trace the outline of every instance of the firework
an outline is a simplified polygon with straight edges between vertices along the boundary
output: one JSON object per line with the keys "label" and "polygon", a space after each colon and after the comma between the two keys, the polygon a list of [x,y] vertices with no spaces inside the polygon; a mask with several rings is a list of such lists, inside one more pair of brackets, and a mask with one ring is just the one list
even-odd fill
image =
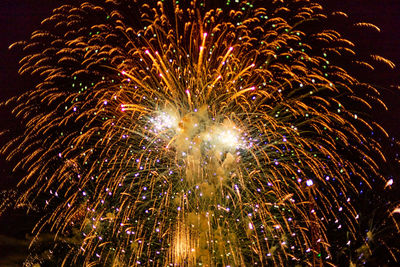
{"label": "firework", "polygon": [[[37,232],[52,230],[57,236],[67,236],[78,228],[81,236],[74,244],[69,260],[111,266],[155,265],[195,266],[287,265],[289,261],[313,265],[332,262],[328,229],[344,229],[356,240],[357,213],[352,199],[357,193],[355,180],[369,185],[369,174],[380,177],[374,158],[381,157],[379,144],[363,132],[380,126],[352,110],[354,106],[381,104],[376,89],[355,79],[341,66],[332,63],[339,58],[354,58],[353,44],[334,31],[318,24],[327,18],[320,5],[309,1],[229,1],[204,1],[91,1],[80,4],[65,5],[55,10],[28,42],[21,42],[27,55],[21,61],[20,74],[29,73],[41,80],[37,86],[16,99],[15,115],[25,122],[26,132],[12,141],[2,150],[12,157],[23,157],[17,166],[27,169],[28,174],[20,183],[29,185],[19,202],[46,205],[49,212],[37,226]],[[375,55],[374,60],[392,62]],[[357,59],[356,64],[372,66]]]}

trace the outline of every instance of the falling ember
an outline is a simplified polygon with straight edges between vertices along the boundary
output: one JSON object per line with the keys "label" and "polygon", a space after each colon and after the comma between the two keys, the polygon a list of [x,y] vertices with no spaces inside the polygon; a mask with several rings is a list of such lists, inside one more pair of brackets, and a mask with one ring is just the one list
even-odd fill
{"label": "falling ember", "polygon": [[177,223],[177,227],[174,231],[173,238],[170,255],[170,259],[171,263],[175,266],[183,266],[185,265],[192,266],[196,264],[196,244],[193,239],[195,239],[191,235],[188,227],[184,225],[182,221]]}
{"label": "falling ember", "polygon": [[[363,128],[384,130],[361,112],[354,115],[353,108],[362,105],[371,106],[368,101],[382,103],[375,88],[354,78],[346,71],[347,61],[361,60],[353,50],[353,44],[322,24],[327,16],[320,5],[311,1],[171,1],[88,1],[55,8],[53,16],[43,22],[43,30],[33,33],[31,40],[22,44],[27,55],[21,61],[21,73],[39,74],[39,84],[16,100],[15,114],[27,126],[24,135],[13,139],[1,151],[21,159],[17,166],[26,167],[28,175],[20,182],[29,186],[20,199],[20,203],[33,203],[45,197],[49,216],[40,221],[36,231],[50,229],[71,242],[64,261],[71,265],[144,266],[282,266],[336,264],[332,252],[340,241],[331,244],[329,229],[333,228],[342,236],[357,236],[357,209],[353,204],[358,191],[355,180],[369,183],[371,173],[381,176],[376,169],[381,155],[374,137],[363,133]],[[389,61],[375,55],[371,58],[395,66]],[[392,178],[385,187],[393,186]]]}
{"label": "falling ember", "polygon": [[400,206],[398,207],[396,207],[392,212],[392,214],[396,213],[400,213]]}
{"label": "falling ember", "polygon": [[249,229],[252,230],[254,229],[254,227],[252,223],[250,221],[249,223],[248,226],[249,224]]}
{"label": "falling ember", "polygon": [[389,187],[393,185],[393,179],[389,179],[386,184],[384,188],[385,188]]}

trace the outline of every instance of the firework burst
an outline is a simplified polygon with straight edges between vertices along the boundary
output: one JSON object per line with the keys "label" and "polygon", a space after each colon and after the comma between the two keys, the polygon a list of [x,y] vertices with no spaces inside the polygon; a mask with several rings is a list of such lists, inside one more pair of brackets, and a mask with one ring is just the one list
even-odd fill
{"label": "firework burst", "polygon": [[[374,88],[355,79],[342,67],[329,61],[341,58],[355,58],[353,44],[338,33],[320,25],[326,18],[320,5],[309,1],[229,1],[225,2],[211,1],[93,1],[59,7],[42,24],[42,30],[34,32],[29,42],[20,42],[27,54],[21,61],[20,73],[35,74],[40,81],[36,87],[16,99],[15,115],[25,121],[26,131],[7,145],[2,151],[22,158],[17,166],[28,169],[28,174],[20,183],[29,185],[19,202],[45,202],[49,212],[37,226],[38,232],[50,228],[60,237],[78,228],[82,235],[70,254],[73,261],[82,260],[86,264],[122,266],[149,265],[204,266],[283,265],[296,261],[314,265],[332,261],[327,230],[333,227],[346,229],[356,239],[357,212],[352,203],[357,191],[353,182],[361,181],[369,186],[369,174],[380,177],[374,157],[384,158],[376,141],[363,134],[364,129],[381,128],[351,108],[381,103]],[[357,59],[356,64],[367,66],[372,64]]]}

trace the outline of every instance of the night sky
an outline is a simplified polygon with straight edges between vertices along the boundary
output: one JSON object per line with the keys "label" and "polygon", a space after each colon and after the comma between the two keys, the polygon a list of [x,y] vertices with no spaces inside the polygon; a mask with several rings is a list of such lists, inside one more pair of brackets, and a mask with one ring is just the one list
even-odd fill
{"label": "night sky", "polygon": [[[381,29],[380,33],[369,30],[361,29],[348,31],[344,36],[357,44],[359,52],[377,54],[392,60],[398,67],[393,71],[381,65],[371,78],[374,84],[382,88],[383,98],[389,109],[388,113],[380,110],[374,114],[375,120],[381,123],[391,136],[400,139],[400,89],[395,85],[400,83],[400,0],[352,0],[346,1],[340,0],[330,1],[320,1],[327,4],[328,8],[335,10],[341,10],[349,14],[349,19],[346,23],[363,21],[373,23]],[[9,51],[8,46],[13,42],[29,38],[31,32],[38,28],[40,21],[48,16],[53,8],[58,6],[61,1],[41,0],[0,0],[0,102],[25,90],[32,86],[29,77],[20,77],[17,73],[20,56],[18,50]],[[25,226],[22,222],[23,217],[18,214],[7,218],[0,218],[0,266],[13,266],[2,262],[3,253],[10,248],[23,246],[26,244],[22,240],[26,232]],[[18,174],[11,176],[11,166],[4,160],[4,156],[0,156],[0,191],[15,185]],[[0,107],[0,130],[13,129],[17,124],[9,114],[7,109]],[[9,256],[16,251],[6,252]],[[0,139],[0,146],[5,141]],[[4,237],[9,235],[10,239]],[[22,239],[18,243],[17,239]]]}

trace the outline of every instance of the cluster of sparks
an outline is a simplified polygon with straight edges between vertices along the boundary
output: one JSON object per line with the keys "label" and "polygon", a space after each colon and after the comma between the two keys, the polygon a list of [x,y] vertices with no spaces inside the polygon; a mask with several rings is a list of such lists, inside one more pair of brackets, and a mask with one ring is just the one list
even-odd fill
{"label": "cluster of sparks", "polygon": [[[18,166],[28,169],[28,174],[21,183],[29,185],[20,202],[42,201],[51,211],[37,227],[38,231],[49,228],[59,236],[68,236],[75,227],[82,233],[71,260],[83,259],[86,265],[99,263],[109,266],[222,266],[287,265],[290,261],[313,265],[332,262],[328,229],[344,229],[355,240],[358,215],[352,203],[358,193],[353,181],[360,181],[368,186],[370,174],[380,177],[375,159],[384,160],[377,142],[362,133],[380,126],[351,110],[353,106],[382,105],[375,88],[356,80],[341,67],[330,63],[330,58],[354,56],[352,43],[333,30],[313,27],[307,33],[307,23],[325,19],[322,6],[309,1],[226,1],[220,4],[212,1],[91,1],[76,5],[66,5],[54,10],[54,14],[43,22],[43,29],[33,33],[30,41],[22,43],[28,55],[22,59],[20,72],[36,74],[41,81],[36,88],[19,97],[14,112],[26,122],[26,132],[3,148],[11,156],[24,155]],[[371,66],[371,62],[356,61],[360,65]]]}

